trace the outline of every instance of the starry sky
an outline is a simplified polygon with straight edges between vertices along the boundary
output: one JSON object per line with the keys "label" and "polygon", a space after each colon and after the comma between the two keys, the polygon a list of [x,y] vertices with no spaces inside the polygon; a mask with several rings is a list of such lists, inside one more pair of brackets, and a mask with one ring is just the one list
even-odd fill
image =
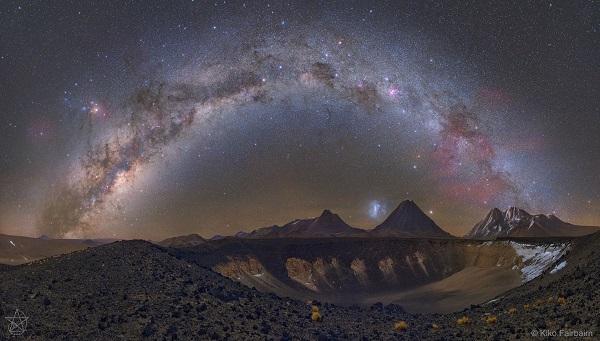
{"label": "starry sky", "polygon": [[3,1],[0,6],[0,233],[35,236],[144,238],[157,239],[179,234],[224,235],[320,214],[325,207],[332,210],[353,226],[370,228],[381,222],[401,200],[412,199],[450,234],[463,235],[493,207],[519,206],[533,213],[553,213],[573,224],[600,225],[600,137],[599,3],[590,1],[439,2],[421,1],[284,1],[186,1],[63,1],[57,2]]}

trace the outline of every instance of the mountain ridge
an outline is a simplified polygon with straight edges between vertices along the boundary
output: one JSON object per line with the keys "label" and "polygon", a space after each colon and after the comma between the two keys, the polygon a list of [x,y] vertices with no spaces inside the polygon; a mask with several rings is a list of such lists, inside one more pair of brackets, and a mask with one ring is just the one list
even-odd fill
{"label": "mountain ridge", "polygon": [[523,209],[513,206],[503,211],[497,208],[491,209],[482,220],[475,224],[473,228],[465,235],[466,238],[479,239],[491,239],[511,237],[576,237],[594,233],[600,229],[600,227],[575,225],[564,221],[554,215],[537,214],[533,215]]}
{"label": "mountain ridge", "polygon": [[325,237],[357,236],[365,233],[364,230],[353,227],[344,222],[337,214],[333,213],[326,208],[318,217],[312,218],[294,220],[282,226],[274,225],[254,230],[248,233],[238,232],[235,236],[239,238],[248,238],[252,239],[259,238],[284,238],[288,237],[302,238]]}
{"label": "mountain ridge", "polygon": [[[325,208],[319,217],[303,219],[296,219],[281,226],[275,225],[259,228],[249,232],[241,231],[230,237],[255,239],[260,238],[307,238],[330,237],[378,237],[382,238],[389,237],[418,238],[455,238],[450,234],[441,228],[417,206],[413,200],[404,200],[398,206],[381,224],[372,229],[357,228],[349,225],[338,215]],[[211,240],[221,239],[226,237],[220,236],[214,236]]]}

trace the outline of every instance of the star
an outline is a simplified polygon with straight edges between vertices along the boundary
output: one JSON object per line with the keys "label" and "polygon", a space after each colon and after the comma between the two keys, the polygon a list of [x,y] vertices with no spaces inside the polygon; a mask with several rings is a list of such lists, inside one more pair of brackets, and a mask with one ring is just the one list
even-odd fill
{"label": "star", "polygon": [[11,317],[6,317],[4,318],[10,322],[9,329],[9,333],[12,335],[22,335],[26,330],[28,317],[21,311],[18,309],[16,309],[14,315]]}

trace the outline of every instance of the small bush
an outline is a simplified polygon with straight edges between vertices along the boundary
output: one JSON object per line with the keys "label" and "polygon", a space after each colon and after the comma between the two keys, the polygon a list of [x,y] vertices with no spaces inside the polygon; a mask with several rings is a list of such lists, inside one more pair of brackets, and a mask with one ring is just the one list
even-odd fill
{"label": "small bush", "polygon": [[458,319],[457,320],[457,324],[460,325],[467,325],[471,324],[471,321],[469,317],[468,316],[464,316]]}
{"label": "small bush", "polygon": [[438,324],[432,323],[431,326],[432,330],[435,330],[436,331],[440,329],[440,326]]}
{"label": "small bush", "polygon": [[529,310],[530,306],[529,304],[524,304],[523,306],[524,310]]}
{"label": "small bush", "polygon": [[311,309],[311,320],[317,322],[318,322],[322,321],[322,317],[320,313],[319,308],[315,305],[313,305]]}
{"label": "small bush", "polygon": [[561,305],[565,305],[567,302],[566,298],[562,297],[560,297],[557,299],[557,303]]}
{"label": "small bush", "polygon": [[517,308],[513,307],[512,307],[508,309],[508,314],[513,315],[517,313]]}
{"label": "small bush", "polygon": [[311,320],[317,322],[318,322],[322,321],[322,317],[319,312],[312,312],[311,315]]}
{"label": "small bush", "polygon": [[394,331],[399,332],[404,331],[408,329],[408,323],[404,321],[401,320],[394,323]]}
{"label": "small bush", "polygon": [[497,321],[497,317],[494,315],[488,315],[490,316],[486,316],[485,321],[488,324],[495,324]]}

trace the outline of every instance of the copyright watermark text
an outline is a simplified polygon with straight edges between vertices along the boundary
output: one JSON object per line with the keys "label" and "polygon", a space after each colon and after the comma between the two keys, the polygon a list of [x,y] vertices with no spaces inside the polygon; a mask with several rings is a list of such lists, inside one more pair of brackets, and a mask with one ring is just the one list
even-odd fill
{"label": "copyright watermark text", "polygon": [[593,331],[587,330],[563,329],[558,330],[542,329],[535,329],[530,332],[532,337],[593,337]]}

